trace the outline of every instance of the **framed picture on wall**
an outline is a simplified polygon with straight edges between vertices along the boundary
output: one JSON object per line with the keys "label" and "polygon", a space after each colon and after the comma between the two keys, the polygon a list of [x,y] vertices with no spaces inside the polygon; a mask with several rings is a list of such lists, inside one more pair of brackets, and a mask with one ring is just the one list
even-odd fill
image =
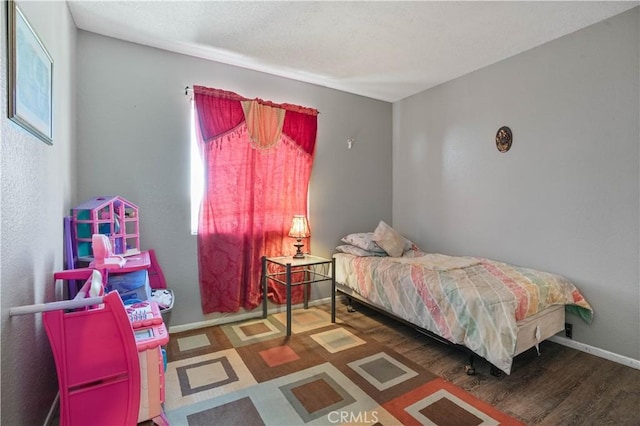
{"label": "framed picture on wall", "polygon": [[52,94],[53,60],[37,35],[16,3],[11,0],[7,2],[8,54],[8,113],[10,119],[48,144],[53,144],[52,101]]}

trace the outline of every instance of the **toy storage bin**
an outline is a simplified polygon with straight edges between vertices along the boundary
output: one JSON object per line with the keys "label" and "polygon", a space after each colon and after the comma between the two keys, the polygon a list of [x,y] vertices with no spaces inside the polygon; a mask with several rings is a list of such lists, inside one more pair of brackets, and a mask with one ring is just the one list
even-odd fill
{"label": "toy storage bin", "polygon": [[124,303],[126,303],[130,300],[146,301],[150,299],[151,295],[151,290],[149,282],[148,274],[146,270],[137,271],[126,273],[115,273],[112,270],[109,274],[106,289],[108,292],[114,290],[118,292]]}

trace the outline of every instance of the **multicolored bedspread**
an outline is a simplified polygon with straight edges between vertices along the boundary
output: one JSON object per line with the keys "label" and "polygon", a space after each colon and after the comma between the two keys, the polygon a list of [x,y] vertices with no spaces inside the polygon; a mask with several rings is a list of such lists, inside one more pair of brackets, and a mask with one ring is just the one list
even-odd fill
{"label": "multicolored bedspread", "polygon": [[454,257],[438,254],[416,252],[413,257],[360,257],[342,253],[335,254],[336,264],[336,282],[347,286],[373,304],[411,323],[428,330],[454,343],[464,345],[510,375],[517,335],[517,322],[539,312],[552,305],[564,304],[571,306],[585,321],[590,322],[593,314],[591,307],[573,284],[563,276],[481,258],[469,257]]}

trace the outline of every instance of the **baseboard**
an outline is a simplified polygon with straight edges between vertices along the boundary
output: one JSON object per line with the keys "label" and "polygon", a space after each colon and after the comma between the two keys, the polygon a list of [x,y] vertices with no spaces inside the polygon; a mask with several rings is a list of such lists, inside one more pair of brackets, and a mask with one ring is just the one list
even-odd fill
{"label": "baseboard", "polygon": [[632,368],[640,370],[640,360],[638,360],[621,355],[579,342],[563,337],[556,335],[547,340],[549,340],[558,344],[591,354],[595,356],[609,360]]}
{"label": "baseboard", "polygon": [[[54,420],[56,419],[58,410],[60,394],[58,392],[55,397],[51,407],[44,422],[44,426],[54,426]],[[57,424],[60,422],[56,422],[55,424]]]}
{"label": "baseboard", "polygon": [[[256,318],[262,318],[262,308],[261,306],[253,311],[239,314],[232,314],[208,320],[192,323],[182,325],[172,326],[168,329],[170,334],[198,329],[213,326]],[[308,306],[315,306],[330,303],[331,297],[309,301]],[[286,305],[277,305],[268,309],[268,313],[269,315],[286,311]],[[299,309],[303,307],[303,303],[300,304],[292,305],[292,309]],[[335,300],[339,300],[337,296]]]}

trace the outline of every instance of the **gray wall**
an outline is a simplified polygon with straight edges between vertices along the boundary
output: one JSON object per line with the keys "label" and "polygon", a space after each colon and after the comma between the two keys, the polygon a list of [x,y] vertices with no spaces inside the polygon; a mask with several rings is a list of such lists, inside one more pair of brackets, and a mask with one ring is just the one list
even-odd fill
{"label": "gray wall", "polygon": [[[393,225],[427,250],[449,254],[481,256],[564,274],[573,280],[596,311],[592,326],[571,315],[567,319],[574,324],[574,340],[635,359],[640,359],[639,252],[639,17],[637,8],[453,81],[393,104]],[[500,153],[495,146],[495,131],[504,124],[512,127],[514,143],[509,153]]]}
{"label": "gray wall", "polygon": [[55,367],[40,315],[8,317],[9,307],[54,301],[52,273],[63,268],[63,215],[70,209],[75,190],[76,111],[75,104],[75,91],[76,29],[65,2],[21,2],[22,10],[54,60],[53,95],[53,146],[47,145],[11,121],[7,117],[6,4],[2,4],[0,15],[2,26],[0,33],[0,147],[1,219],[0,223],[1,251],[0,281],[2,322],[1,341],[1,424],[6,425],[34,425],[43,423],[57,391]]}
{"label": "gray wall", "polygon": [[[218,317],[214,314],[203,317],[201,311],[196,252],[196,237],[190,234],[189,167],[190,104],[183,91],[186,86],[200,85],[233,91],[247,97],[253,97],[308,106],[319,110],[317,147],[311,180],[309,198],[313,253],[330,257],[341,236],[350,231],[374,229],[380,219],[391,220],[391,164],[392,108],[391,104],[287,79],[160,50],[80,31],[78,38],[78,136],[78,197],[80,201],[96,195],[117,194],[140,206],[141,245],[155,249],[169,285],[176,293],[176,303],[170,317],[171,326],[180,325]],[[318,287],[312,297],[328,297],[328,288]],[[350,137],[357,139],[353,149],[348,151],[346,140]]]}

